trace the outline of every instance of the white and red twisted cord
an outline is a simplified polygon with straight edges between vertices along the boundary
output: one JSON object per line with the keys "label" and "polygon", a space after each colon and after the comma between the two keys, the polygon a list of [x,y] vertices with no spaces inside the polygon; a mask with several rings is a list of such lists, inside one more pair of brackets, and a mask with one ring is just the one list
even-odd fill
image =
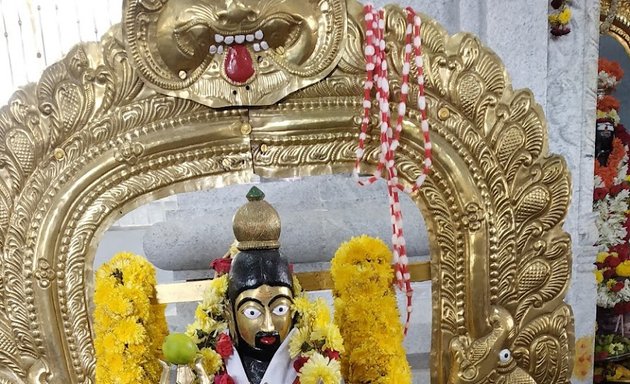
{"label": "white and red twisted cord", "polygon": [[[398,106],[395,132],[391,126],[391,115],[389,103],[390,96],[388,76],[388,67],[385,49],[385,19],[383,10],[375,11],[372,5],[367,5],[365,9],[366,35],[365,49],[366,69],[366,80],[364,86],[364,111],[354,172],[354,176],[360,185],[372,184],[380,178],[383,168],[387,171],[387,183],[392,223],[392,237],[395,273],[397,286],[407,294],[407,318],[405,324],[405,334],[407,333],[412,309],[412,293],[406,248],[403,231],[402,215],[398,193],[402,191],[409,193],[416,191],[423,183],[429,173],[431,165],[431,147],[426,110],[426,99],[424,93],[424,76],[421,43],[421,20],[411,8],[407,8],[407,24],[400,100]],[[395,152],[398,147],[404,119],[406,115],[412,52],[414,54],[417,71],[418,93],[417,97],[421,120],[421,127],[424,139],[425,160],[423,170],[412,187],[404,187],[399,183],[395,163]],[[377,87],[376,98],[379,109],[379,119],[381,150],[376,173],[366,179],[360,179],[360,163],[363,156],[372,105],[372,92],[375,82]]]}

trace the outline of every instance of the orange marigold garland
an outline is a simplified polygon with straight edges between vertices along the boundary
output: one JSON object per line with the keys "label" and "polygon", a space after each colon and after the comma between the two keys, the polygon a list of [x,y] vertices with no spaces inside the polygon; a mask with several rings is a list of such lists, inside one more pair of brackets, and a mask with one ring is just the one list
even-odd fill
{"label": "orange marigold garland", "polygon": [[615,89],[617,85],[624,75],[624,72],[619,63],[615,61],[604,59],[606,58],[600,58],[598,62],[598,89],[605,92],[610,92]]}
{"label": "orange marigold garland", "polygon": [[613,148],[608,160],[607,166],[602,166],[597,160],[595,163],[595,175],[600,177],[606,189],[610,189],[613,185],[615,178],[618,174],[619,170],[619,165],[626,154],[626,150],[622,142],[619,138],[615,137],[613,140]]}
{"label": "orange marigold garland", "polygon": [[614,109],[615,110],[619,110],[620,106],[620,103],[618,99],[610,95],[606,95],[598,99],[597,106],[597,110],[605,112],[609,112]]}

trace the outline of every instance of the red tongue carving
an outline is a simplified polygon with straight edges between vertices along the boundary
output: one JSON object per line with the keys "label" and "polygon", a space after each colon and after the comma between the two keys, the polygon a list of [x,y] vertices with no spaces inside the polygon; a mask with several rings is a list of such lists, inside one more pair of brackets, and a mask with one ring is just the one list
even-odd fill
{"label": "red tongue carving", "polygon": [[225,71],[228,78],[237,83],[244,83],[253,76],[255,71],[253,66],[253,62],[250,53],[244,45],[238,44],[230,47],[229,46],[224,63]]}

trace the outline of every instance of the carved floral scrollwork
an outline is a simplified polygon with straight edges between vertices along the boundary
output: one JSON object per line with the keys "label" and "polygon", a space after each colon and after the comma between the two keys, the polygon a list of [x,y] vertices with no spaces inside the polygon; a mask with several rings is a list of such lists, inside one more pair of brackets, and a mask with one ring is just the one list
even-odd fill
{"label": "carved floral scrollwork", "polygon": [[483,211],[481,207],[475,203],[468,203],[465,208],[465,214],[460,219],[463,227],[472,231],[478,231],[481,227],[482,222],[484,219],[484,215]]}
{"label": "carved floral scrollwork", "polygon": [[135,164],[144,151],[144,146],[140,143],[133,143],[125,141],[118,145],[117,149],[114,156],[116,160],[120,162],[124,162],[128,164]]}
{"label": "carved floral scrollwork", "polygon": [[49,288],[51,284],[51,282],[55,277],[55,273],[47,259],[38,259],[38,267],[34,274],[37,280],[40,287],[44,289]]}
{"label": "carved floral scrollwork", "polygon": [[[344,22],[344,45],[338,66],[327,76],[313,75],[289,90],[277,93],[283,101],[251,109],[212,109],[181,97],[179,93],[144,85],[148,78],[139,64],[145,48],[126,49],[119,25],[97,43],[80,44],[58,63],[47,68],[38,84],[20,89],[0,112],[0,343],[0,381],[21,383],[32,382],[92,383],[94,379],[94,354],[88,302],[95,235],[120,214],[140,203],[172,192],[249,181],[253,173],[266,177],[288,177],[350,171],[353,167],[362,103],[362,43],[364,35],[360,3],[346,1],[347,15],[325,14],[327,24]],[[435,166],[423,189],[411,196],[422,210],[429,229],[433,264],[433,382],[568,383],[572,366],[573,324],[570,308],[563,302],[571,270],[570,239],[561,226],[568,207],[571,184],[564,160],[548,154],[544,115],[529,91],[513,91],[500,59],[468,33],[450,37],[436,22],[422,16],[427,99]],[[397,157],[400,180],[410,182],[421,172],[423,142],[417,112],[412,110],[406,118]],[[386,9],[392,76],[400,76],[404,17],[401,9],[392,5]],[[127,11],[139,18],[125,21],[141,26],[169,3],[163,0],[135,0]],[[374,109],[362,171],[374,170],[379,154],[373,137],[378,137],[377,114]],[[392,79],[392,94],[398,97],[400,80]],[[240,131],[245,120],[252,130]]]}

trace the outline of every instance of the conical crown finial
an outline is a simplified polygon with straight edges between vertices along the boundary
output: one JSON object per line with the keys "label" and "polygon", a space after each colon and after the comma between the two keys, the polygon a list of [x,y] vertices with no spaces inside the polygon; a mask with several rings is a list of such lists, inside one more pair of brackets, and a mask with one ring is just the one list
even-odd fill
{"label": "conical crown finial", "polygon": [[264,200],[265,196],[262,190],[254,186],[249,191],[246,196],[248,202],[239,208],[235,214],[233,220],[233,229],[235,237],[237,241],[237,248],[242,251],[246,250],[267,249],[277,249],[281,246],[279,241],[281,229],[281,224],[279,214],[268,202]]}

